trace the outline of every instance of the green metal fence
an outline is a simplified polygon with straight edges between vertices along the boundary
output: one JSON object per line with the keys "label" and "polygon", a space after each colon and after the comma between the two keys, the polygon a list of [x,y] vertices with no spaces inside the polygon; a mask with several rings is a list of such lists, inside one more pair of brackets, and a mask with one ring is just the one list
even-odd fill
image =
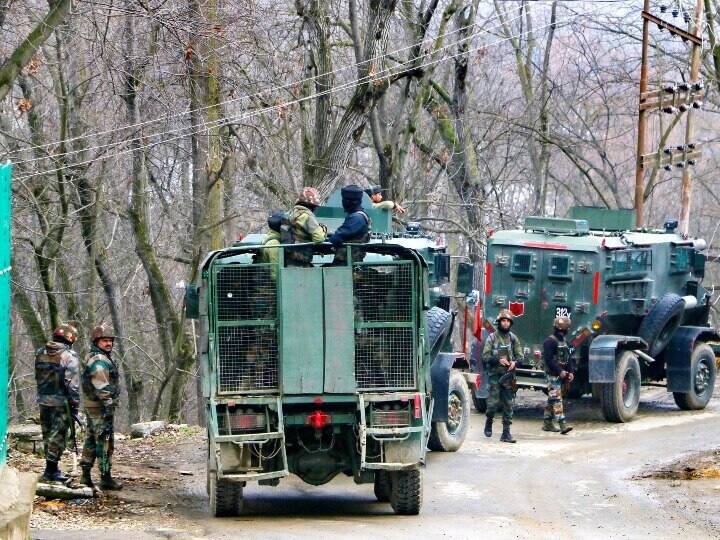
{"label": "green metal fence", "polygon": [[11,165],[0,166],[0,468],[4,465],[7,451],[8,396],[8,371],[10,336],[10,277],[11,255]]}

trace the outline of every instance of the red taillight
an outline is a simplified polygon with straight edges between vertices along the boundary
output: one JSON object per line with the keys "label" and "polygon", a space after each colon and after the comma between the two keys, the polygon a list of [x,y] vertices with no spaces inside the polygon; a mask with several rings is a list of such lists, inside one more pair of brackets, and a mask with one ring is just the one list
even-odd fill
{"label": "red taillight", "polygon": [[422,417],[422,399],[420,394],[415,394],[414,399],[414,416],[417,420],[418,419]]}
{"label": "red taillight", "polygon": [[485,269],[485,281],[484,292],[487,297],[491,292],[492,267],[492,265],[490,262],[486,262]]}
{"label": "red taillight", "polygon": [[306,423],[315,429],[321,429],[326,426],[330,424],[332,419],[330,415],[318,410],[309,414],[307,417]]}

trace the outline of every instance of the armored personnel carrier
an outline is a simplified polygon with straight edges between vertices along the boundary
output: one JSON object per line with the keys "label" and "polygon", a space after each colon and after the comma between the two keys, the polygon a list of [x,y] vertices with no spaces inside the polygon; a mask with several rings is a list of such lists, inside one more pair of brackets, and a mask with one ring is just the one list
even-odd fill
{"label": "armored personnel carrier", "polygon": [[[369,197],[364,204],[373,222],[373,241],[368,244],[343,246],[349,263],[336,264],[330,244],[293,244],[311,251],[311,262],[299,267],[285,257],[289,246],[263,247],[262,236],[248,236],[240,244],[211,253],[202,264],[202,284],[188,288],[186,302],[188,316],[200,319],[199,361],[208,422],[208,491],[214,516],[240,513],[246,482],[275,485],[292,473],[311,485],[322,485],[341,473],[352,477],[356,483],[373,483],[378,500],[390,503],[397,514],[418,514],[422,498],[422,470],[427,446],[445,450],[457,449],[466,435],[471,398],[463,374],[454,369],[462,356],[448,352],[453,316],[433,303],[446,302],[435,286],[448,280],[450,256],[414,228],[402,234],[391,233],[388,212],[373,209]],[[337,193],[316,215],[332,232],[344,218]],[[472,283],[472,267],[460,265],[460,282]],[[264,262],[263,249],[277,249],[277,263]]]}
{"label": "armored personnel carrier", "polygon": [[[576,378],[570,389],[570,397],[576,397],[591,392],[599,399],[605,419],[614,422],[628,422],[637,411],[642,383],[665,385],[681,409],[703,409],[712,396],[717,371],[718,333],[708,324],[710,293],[701,285],[705,270],[705,241],[676,233],[677,221],[666,222],[664,230],[633,230],[634,212],[581,207],[571,209],[570,219],[527,217],[522,229],[497,231],[488,240],[483,300],[485,333],[493,331],[492,322],[500,309],[507,308],[516,316],[513,328],[524,347],[525,361],[518,373],[519,388],[545,389],[543,372],[537,369],[543,340],[551,332],[553,318],[566,315],[572,322],[569,340],[574,351]],[[477,408],[483,408],[487,390],[482,385],[475,395]]]}

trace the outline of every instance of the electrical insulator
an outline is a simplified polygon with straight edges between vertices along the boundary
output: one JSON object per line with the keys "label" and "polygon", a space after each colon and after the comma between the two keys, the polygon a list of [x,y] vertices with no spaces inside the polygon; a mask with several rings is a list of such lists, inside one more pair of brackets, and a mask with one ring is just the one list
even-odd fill
{"label": "electrical insulator", "polygon": [[696,148],[696,144],[694,143],[689,143],[687,146],[688,149],[693,150]]}
{"label": "electrical insulator", "polygon": [[689,23],[690,21],[690,15],[686,12],[685,11],[683,15],[685,23]]}
{"label": "electrical insulator", "polygon": [[677,150],[681,152],[684,151],[685,148],[684,145],[678,145],[676,148]]}
{"label": "electrical insulator", "polygon": [[688,40],[687,39],[685,36],[681,36],[681,41],[682,39],[683,43],[687,43]]}
{"label": "electrical insulator", "polygon": [[664,166],[664,170],[669,171],[673,170],[672,169],[672,166],[669,164]]}
{"label": "electrical insulator", "polygon": [[698,109],[702,108],[703,104],[703,102],[701,101],[694,101],[692,104],[693,108]]}
{"label": "electrical insulator", "polygon": [[665,149],[664,147],[663,153],[667,155],[671,155],[672,153],[672,149],[670,147],[666,147]]}
{"label": "electrical insulator", "polygon": [[689,108],[689,106],[687,104],[683,103],[679,105],[679,110],[682,112],[686,112]]}
{"label": "electrical insulator", "polygon": [[681,169],[685,167],[685,163],[682,161],[679,162],[675,164],[677,168]]}
{"label": "electrical insulator", "polygon": [[676,92],[676,88],[674,85],[670,85],[663,88],[663,89],[666,93],[673,94]]}
{"label": "electrical insulator", "polygon": [[672,11],[672,15],[673,17],[677,17],[679,15],[679,11],[677,7],[674,7]]}
{"label": "electrical insulator", "polygon": [[702,81],[698,81],[692,85],[693,90],[698,91],[702,90],[704,88],[704,84]]}
{"label": "electrical insulator", "polygon": [[673,106],[663,107],[662,111],[668,114],[673,114],[677,113],[677,108]]}
{"label": "electrical insulator", "polygon": [[687,162],[688,166],[692,166],[696,165],[697,161],[694,159],[689,159]]}
{"label": "electrical insulator", "polygon": [[660,8],[660,12],[662,13],[666,13],[667,11],[668,6],[666,5],[661,5]]}
{"label": "electrical insulator", "polygon": [[678,85],[678,89],[682,91],[688,91],[690,87],[689,86],[687,83],[682,83]]}

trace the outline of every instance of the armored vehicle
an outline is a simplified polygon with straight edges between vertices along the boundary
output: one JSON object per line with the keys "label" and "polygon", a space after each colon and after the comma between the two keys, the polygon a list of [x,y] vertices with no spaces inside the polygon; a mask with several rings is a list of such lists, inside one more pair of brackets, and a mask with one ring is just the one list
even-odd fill
{"label": "armored vehicle", "polygon": [[[373,483],[378,500],[390,503],[397,514],[418,514],[421,505],[422,472],[428,440],[438,448],[454,449],[460,445],[467,429],[469,394],[462,375],[460,389],[466,407],[461,410],[452,398],[458,375],[452,369],[457,355],[445,352],[451,329],[451,314],[431,304],[430,275],[437,282],[445,281],[450,258],[436,249],[414,232],[400,239],[389,232],[390,219],[384,211],[374,210],[367,198],[367,211],[377,232],[370,244],[342,246],[350,263],[336,264],[330,244],[263,245],[261,238],[249,236],[235,246],[211,253],[202,264],[201,285],[187,288],[186,307],[189,317],[200,318],[199,361],[208,422],[208,491],[214,516],[233,515],[240,511],[246,482],[274,485],[292,472],[310,485],[322,485],[341,473],[352,477],[356,483]],[[317,216],[332,232],[344,216],[336,206],[318,207]],[[308,263],[300,266],[286,252],[300,248],[309,255]],[[264,256],[269,249],[276,249],[277,258]],[[460,419],[447,416],[450,409]]]}
{"label": "armored vehicle", "polygon": [[[569,336],[576,376],[569,392],[571,398],[592,392],[600,401],[605,419],[614,422],[628,422],[637,411],[642,383],[666,386],[681,409],[703,409],[712,396],[716,375],[717,332],[708,323],[710,295],[701,284],[705,269],[705,241],[676,233],[677,221],[667,222],[664,230],[632,230],[634,212],[578,207],[571,210],[569,219],[527,217],[523,229],[494,232],[488,242],[483,304],[485,333],[493,331],[492,322],[500,309],[507,308],[516,316],[513,328],[524,346],[525,362],[518,371],[519,388],[545,389],[543,372],[539,369],[542,342],[552,330],[553,318],[560,316],[571,317],[572,325]],[[477,408],[483,409],[487,390],[482,384],[475,396]],[[477,366],[482,375],[482,363]]]}

